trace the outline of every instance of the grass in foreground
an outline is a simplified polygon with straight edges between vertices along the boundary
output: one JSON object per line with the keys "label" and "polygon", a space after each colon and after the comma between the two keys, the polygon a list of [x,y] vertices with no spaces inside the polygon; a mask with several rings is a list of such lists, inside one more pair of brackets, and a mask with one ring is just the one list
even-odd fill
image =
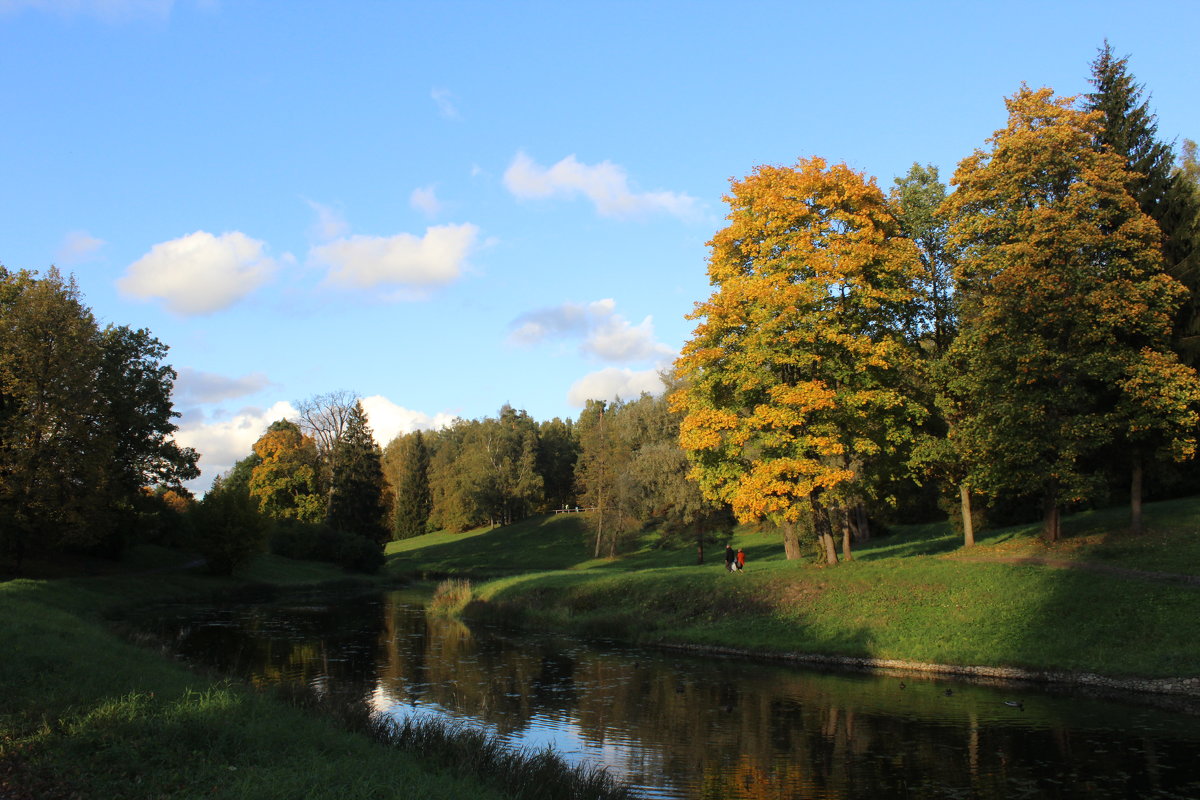
{"label": "grass in foreground", "polygon": [[[778,536],[744,529],[735,534],[734,547],[745,547],[749,561],[745,574],[726,575],[715,552],[711,564],[695,566],[694,550],[657,550],[646,541],[640,549],[613,561],[589,561],[587,552],[568,551],[567,543],[583,548],[580,532],[551,517],[523,526],[497,529],[451,545],[440,541],[429,551],[441,565],[452,562],[461,574],[472,574],[470,540],[476,543],[475,565],[490,564],[479,552],[521,551],[531,537],[565,539],[557,565],[476,585],[471,613],[488,613],[530,624],[635,641],[705,644],[771,652],[804,652],[964,665],[991,665],[1095,672],[1117,676],[1176,677],[1197,675],[1200,653],[1195,621],[1200,615],[1200,588],[1126,576],[1011,562],[1031,558],[1196,575],[1200,572],[1200,498],[1148,505],[1146,534],[1127,533],[1127,509],[1100,510],[1072,516],[1066,521],[1067,540],[1048,546],[1038,536],[1037,524],[983,532],[976,547],[967,551],[946,524],[902,527],[857,549],[855,560],[834,568],[784,560]],[[406,543],[405,561],[420,570],[426,563],[420,538]]]}
{"label": "grass in foreground", "polygon": [[[459,763],[456,753],[476,738],[468,732],[444,734],[441,746],[411,746],[401,735],[345,726],[275,694],[258,693],[223,679],[198,675],[158,653],[118,638],[102,620],[107,614],[145,602],[229,592],[247,584],[246,576],[286,585],[345,578],[337,568],[270,558],[258,560],[239,581],[160,569],[186,564],[169,551],[147,551],[136,555],[138,574],[55,580],[12,580],[0,583],[0,796],[8,800],[72,798],[311,798],[501,798],[516,765],[528,762],[526,778],[552,771],[544,756],[515,754]],[[583,793],[604,783],[604,776],[579,774],[576,788]],[[623,796],[561,793],[538,797]],[[487,761],[505,774],[479,768]]]}

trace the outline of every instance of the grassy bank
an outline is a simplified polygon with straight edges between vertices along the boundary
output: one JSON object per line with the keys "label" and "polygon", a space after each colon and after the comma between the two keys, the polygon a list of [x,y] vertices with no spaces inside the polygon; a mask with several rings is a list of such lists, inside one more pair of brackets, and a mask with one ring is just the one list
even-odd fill
{"label": "grassy bank", "polygon": [[[859,548],[854,561],[831,568],[785,560],[776,535],[740,530],[733,545],[746,548],[749,562],[744,574],[725,574],[716,551],[707,565],[696,566],[694,550],[655,550],[651,536],[635,551],[614,561],[588,559],[578,518],[551,517],[455,539],[440,535],[407,541],[391,550],[391,569],[492,575],[509,566],[513,574],[475,585],[473,613],[490,613],[540,626],[649,643],[687,643],[773,652],[800,652],[945,664],[1093,672],[1120,677],[1179,677],[1199,674],[1200,586],[1134,573],[1151,571],[1200,576],[1200,499],[1189,499],[1149,505],[1146,534],[1128,534],[1126,510],[1117,509],[1074,515],[1064,523],[1068,538],[1053,546],[1043,544],[1034,525],[984,532],[975,548],[966,551],[945,524],[900,528]],[[517,574],[525,552],[562,555],[558,563]]]}
{"label": "grassy bank", "polygon": [[124,574],[0,582],[0,797],[6,799],[103,798],[424,798],[499,797],[500,793],[476,780],[433,767],[430,762],[345,729],[326,717],[216,678],[199,676],[155,651],[132,644],[115,635],[103,619],[122,608],[146,602],[229,592],[249,583],[300,584],[345,579],[337,568],[263,557],[238,580],[215,578],[179,570],[185,559],[166,551],[142,550]]}

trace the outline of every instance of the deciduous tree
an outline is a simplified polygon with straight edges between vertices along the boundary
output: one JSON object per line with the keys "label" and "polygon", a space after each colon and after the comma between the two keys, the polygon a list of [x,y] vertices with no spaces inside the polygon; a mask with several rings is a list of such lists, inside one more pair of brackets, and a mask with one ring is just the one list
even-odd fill
{"label": "deciduous tree", "polygon": [[[912,242],[902,236],[884,195],[874,183],[842,164],[827,167],[825,160],[812,157],[791,168],[764,166],[731,187],[729,223],[710,243],[709,277],[716,290],[691,316],[701,321],[677,364],[686,387],[673,396],[675,408],[684,413],[680,440],[695,464],[694,474],[708,498],[728,502],[741,521],[769,519],[783,527],[787,557],[800,557],[798,525],[814,519],[829,563],[837,562],[828,512],[860,503],[871,484],[864,478],[884,454],[906,445],[921,410],[900,391],[902,371],[911,354],[903,336],[905,323],[916,315],[918,255]],[[842,538],[849,556],[849,533]]]}
{"label": "deciduous tree", "polygon": [[962,402],[963,419],[951,432],[959,452],[969,454],[972,482],[991,492],[1037,496],[1043,501],[1045,537],[1057,539],[1062,504],[1091,496],[1097,479],[1084,468],[1086,458],[1110,441],[1132,420],[1141,396],[1132,386],[1153,383],[1190,395],[1194,390],[1167,351],[1171,317],[1185,290],[1161,271],[1158,231],[1127,190],[1129,183],[1123,157],[1097,146],[1100,115],[1075,109],[1071,98],[1056,98],[1049,89],[1022,89],[1008,100],[1009,124],[989,139],[991,149],[978,151],[960,163],[954,181],[958,188],[947,201],[952,244],[959,252],[955,273],[960,309],[960,332],[948,356],[957,371],[955,393]]}
{"label": "deciduous tree", "polygon": [[324,518],[325,502],[318,481],[320,466],[317,450],[313,440],[303,435],[298,425],[286,420],[278,420],[253,445],[254,454],[260,459],[253,468],[249,482],[249,493],[257,500],[259,512],[273,519],[289,519],[310,523],[320,522]]}

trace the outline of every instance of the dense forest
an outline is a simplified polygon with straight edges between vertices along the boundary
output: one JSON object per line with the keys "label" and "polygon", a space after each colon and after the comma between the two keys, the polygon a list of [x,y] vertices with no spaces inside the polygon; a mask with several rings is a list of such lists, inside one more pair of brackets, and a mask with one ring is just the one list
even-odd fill
{"label": "dense forest", "polygon": [[952,517],[968,546],[982,523],[1041,518],[1046,538],[1057,539],[1063,511],[1124,499],[1138,530],[1142,497],[1194,492],[1196,436],[1200,421],[1200,171],[1194,142],[1162,142],[1144,90],[1106,43],[1091,66],[1092,91],[1076,99],[1022,86],[1007,101],[1008,123],[959,164],[947,188],[936,167],[916,164],[886,192],[869,176],[813,156],[788,167],[762,166],[730,186],[728,224],[709,241],[711,297],[695,306],[696,328],[659,395],[589,402],[577,419],[536,420],[507,404],[495,416],[402,435],[380,447],[356,394],[341,390],[302,401],[296,418],[276,421],[199,502],[181,484],[196,476],[196,454],[174,444],[167,349],[145,330],[98,326],[70,278],[0,269],[0,548],[17,565],[28,553],[80,549],[116,553],[133,540],[160,540],[196,547],[217,571],[228,571],[261,549],[367,570],[379,568],[387,540],[515,522],[533,514],[585,511],[593,555],[614,557],[629,538],[652,530],[666,546],[695,546],[698,559],[738,521],[780,530],[789,559],[815,552],[830,564],[852,557],[853,543],[896,522]]}

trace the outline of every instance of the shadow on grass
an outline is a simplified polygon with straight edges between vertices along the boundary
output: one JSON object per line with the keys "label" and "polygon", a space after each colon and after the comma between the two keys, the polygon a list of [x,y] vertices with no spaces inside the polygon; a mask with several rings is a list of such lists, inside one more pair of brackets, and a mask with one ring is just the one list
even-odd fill
{"label": "shadow on grass", "polygon": [[[568,568],[591,558],[584,544],[585,533],[583,524],[577,515],[545,515],[485,531],[468,532],[447,540],[447,534],[434,534],[405,543],[406,549],[387,555],[387,570],[394,573],[417,572],[429,575],[458,575],[489,576]],[[428,539],[430,544],[422,544],[422,539]]]}

